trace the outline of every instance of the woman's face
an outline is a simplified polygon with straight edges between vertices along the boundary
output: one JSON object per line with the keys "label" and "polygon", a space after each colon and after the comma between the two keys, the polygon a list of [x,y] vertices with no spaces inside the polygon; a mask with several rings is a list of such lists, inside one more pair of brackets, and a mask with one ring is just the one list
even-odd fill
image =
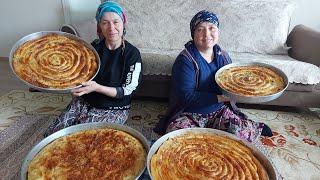
{"label": "woman's face", "polygon": [[123,22],[121,18],[118,14],[111,12],[106,12],[101,19],[100,23],[100,27],[103,35],[106,39],[107,42],[111,44],[117,43],[121,43],[123,32],[124,27]]}
{"label": "woman's face", "polygon": [[196,28],[194,34],[194,40],[195,44],[199,50],[206,50],[211,48],[218,43],[219,35],[218,29],[216,25],[212,23],[208,22],[201,22]]}

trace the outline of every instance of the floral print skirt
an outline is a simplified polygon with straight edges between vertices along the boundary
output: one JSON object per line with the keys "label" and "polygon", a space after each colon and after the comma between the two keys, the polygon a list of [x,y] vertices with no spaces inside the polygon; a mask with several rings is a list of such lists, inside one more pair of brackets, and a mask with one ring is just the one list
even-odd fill
{"label": "floral print skirt", "polygon": [[53,133],[62,129],[70,126],[84,123],[97,122],[108,122],[113,123],[124,124],[125,123],[127,119],[129,114],[129,110],[111,110],[99,109],[91,106],[85,101],[81,98],[79,97],[75,97],[77,98],[73,98],[71,102],[67,107],[64,112],[62,112],[60,116],[52,123],[46,131],[44,135],[45,137],[48,136]]}
{"label": "floral print skirt", "polygon": [[229,132],[234,134],[238,137],[246,140],[250,142],[255,142],[261,134],[264,124],[264,123],[255,122],[252,120],[243,117],[231,110],[228,106],[224,105],[221,109],[213,113],[202,115],[202,114],[183,112],[177,119],[170,123],[166,131],[169,132],[180,129],[189,128],[199,127],[204,128],[212,128]]}

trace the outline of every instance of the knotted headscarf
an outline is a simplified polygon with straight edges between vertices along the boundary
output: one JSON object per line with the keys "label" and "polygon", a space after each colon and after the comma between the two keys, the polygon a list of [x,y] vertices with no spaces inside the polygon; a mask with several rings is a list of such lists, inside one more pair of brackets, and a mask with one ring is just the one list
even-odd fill
{"label": "knotted headscarf", "polygon": [[203,11],[198,12],[192,19],[190,23],[190,28],[192,40],[194,37],[194,32],[196,28],[200,23],[205,22],[209,22],[215,24],[219,29],[219,22],[218,18],[215,14],[211,12],[206,10],[201,10]]}
{"label": "knotted headscarf", "polygon": [[121,18],[124,24],[126,24],[126,15],[123,9],[118,3],[111,1],[107,1],[103,3],[98,7],[96,14],[96,17],[95,17],[98,23],[100,22],[102,17],[103,17],[104,13],[109,12],[113,12],[119,15]]}

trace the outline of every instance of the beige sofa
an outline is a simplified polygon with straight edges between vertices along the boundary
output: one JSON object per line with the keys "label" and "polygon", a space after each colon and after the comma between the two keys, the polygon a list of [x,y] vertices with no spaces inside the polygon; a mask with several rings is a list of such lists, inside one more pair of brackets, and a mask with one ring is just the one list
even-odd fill
{"label": "beige sofa", "polygon": [[[310,48],[300,51],[301,47],[306,48],[311,41],[314,42],[311,49],[319,49],[320,36],[318,32],[315,32],[303,26],[299,26],[293,29],[289,36],[289,26],[291,15],[296,7],[296,1],[292,0],[254,0],[250,1],[242,0],[219,1],[211,0],[196,1],[192,0],[160,1],[134,0],[127,1],[123,0],[117,0],[126,10],[128,17],[127,32],[126,39],[139,48],[142,54],[143,66],[143,80],[141,85],[136,94],[137,97],[168,98],[169,93],[171,68],[174,61],[179,52],[184,48],[184,43],[191,39],[189,27],[189,23],[194,14],[203,9],[207,9],[214,12],[218,15],[221,26],[219,45],[229,53],[233,62],[250,62],[254,61],[267,63],[276,66],[284,71],[287,75],[289,79],[290,85],[281,97],[265,104],[287,106],[295,106],[320,107],[320,56],[316,51],[312,51],[310,56]],[[74,24],[65,25],[61,27],[62,31],[70,32],[79,36],[89,42],[96,38],[96,22],[93,20]],[[305,41],[302,38],[310,37],[311,40]],[[286,40],[292,48],[286,46]]]}

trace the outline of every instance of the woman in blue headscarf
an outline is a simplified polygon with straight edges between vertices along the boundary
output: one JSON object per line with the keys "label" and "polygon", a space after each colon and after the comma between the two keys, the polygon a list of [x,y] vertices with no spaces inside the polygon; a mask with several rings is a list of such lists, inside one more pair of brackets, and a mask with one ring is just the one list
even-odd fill
{"label": "woman in blue headscarf", "polygon": [[250,120],[233,105],[232,107],[229,99],[223,96],[219,89],[214,77],[217,70],[227,64],[232,63],[228,53],[222,50],[217,43],[219,39],[219,21],[216,15],[208,11],[204,10],[197,13],[192,19],[190,23],[190,28],[192,40],[187,43],[184,50],[178,55],[172,68],[172,80],[170,101],[168,110],[164,118],[161,119],[154,130],[160,134],[179,129],[195,127],[202,127],[213,128],[227,131],[235,134],[240,138],[251,142],[257,139],[261,134],[271,136],[272,133],[269,127],[263,123],[258,123]]}
{"label": "woman in blue headscarf", "polygon": [[73,99],[66,109],[53,123],[48,129],[45,136],[64,128],[77,124],[95,122],[110,122],[124,124],[128,117],[132,94],[140,82],[142,65],[141,64],[141,58],[139,50],[123,38],[125,35],[126,16],[124,10],[118,3],[111,1],[106,1],[99,6],[96,13],[97,27],[97,31],[100,36],[99,40],[95,40],[92,44],[100,56],[101,62],[99,71],[96,77],[91,81],[83,83],[82,87],[72,90]]}

